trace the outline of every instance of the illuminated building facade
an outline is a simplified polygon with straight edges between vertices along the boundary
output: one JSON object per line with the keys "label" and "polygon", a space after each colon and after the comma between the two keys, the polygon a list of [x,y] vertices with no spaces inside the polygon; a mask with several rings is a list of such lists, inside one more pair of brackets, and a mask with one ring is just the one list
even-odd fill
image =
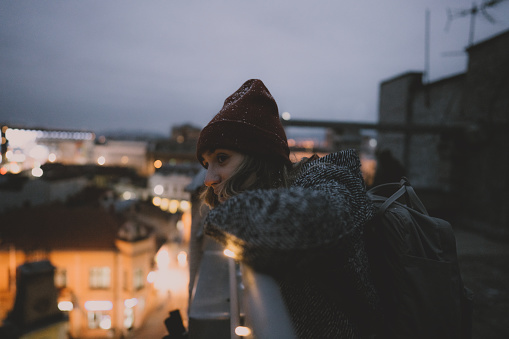
{"label": "illuminated building facade", "polygon": [[181,219],[177,223],[177,229],[182,235],[182,241],[186,243],[189,241],[191,225],[191,193],[186,189],[196,175],[199,171],[201,166],[196,163],[190,164],[168,165],[159,169],[152,175],[148,179],[147,187],[148,193],[152,198],[152,204],[158,207],[162,210],[173,214],[177,213],[181,214]]}
{"label": "illuminated building facade", "polygon": [[57,201],[63,202],[69,197],[81,191],[90,181],[83,176],[65,178],[57,178],[53,180],[45,180],[39,179],[31,181],[28,177],[20,176],[6,178],[0,182],[0,213],[9,209],[18,208],[25,206],[34,206]]}
{"label": "illuminated building facade", "polygon": [[26,207],[58,202],[64,202],[87,187],[94,186],[111,189],[125,202],[135,199],[146,199],[146,179],[137,175],[133,169],[124,167],[114,167],[94,165],[65,165],[58,163],[47,163],[40,166],[44,174],[38,178],[21,174],[0,176],[0,213],[15,208]]}
{"label": "illuminated building facade", "polygon": [[0,318],[4,319],[14,304],[16,267],[26,262],[49,260],[56,268],[55,283],[59,291],[58,305],[60,310],[68,313],[70,336],[77,338],[118,338],[141,325],[145,319],[146,314],[154,307],[158,298],[150,278],[156,253],[156,246],[154,236],[146,226],[130,219],[124,220],[98,206],[78,206],[70,208],[62,205],[34,207],[28,211],[24,210],[11,211],[1,215],[2,223],[11,227],[2,227],[2,241],[0,248]]}
{"label": "illuminated building facade", "polygon": [[196,146],[201,129],[187,124],[177,126],[173,126],[171,133],[171,137],[167,140],[160,140],[153,142],[150,146],[147,156],[152,165],[150,174],[154,173],[158,168],[169,165],[192,164],[196,163]]}
{"label": "illuminated building facade", "polygon": [[49,162],[57,162],[67,164],[85,164],[91,162],[95,136],[93,132],[37,129],[29,129],[13,127],[1,125],[1,155],[0,174],[12,173],[16,174],[26,170],[30,170],[33,176],[38,177],[42,176],[41,165]]}
{"label": "illuminated building facade", "polygon": [[100,138],[93,150],[93,160],[97,165],[128,167],[135,169],[138,174],[145,176],[149,174],[149,167],[147,157],[148,142],[144,141],[118,140],[104,139]]}
{"label": "illuminated building facade", "polygon": [[193,163],[194,164],[168,165],[159,169],[148,179],[148,189],[151,194],[162,198],[190,201],[190,193],[185,190],[199,170],[199,164]]}
{"label": "illuminated building facade", "polygon": [[95,164],[101,166],[133,168],[139,175],[147,177],[163,166],[186,163],[196,163],[195,154],[196,144],[200,129],[189,125],[176,126],[172,128],[172,134],[169,139],[148,141],[144,140],[123,140],[101,136],[97,138],[95,134],[87,131],[57,130],[15,127],[0,124],[1,136],[0,174],[4,175],[8,173],[16,174],[26,171],[36,177],[41,177],[43,173],[41,166],[47,163],[57,163],[75,165]]}

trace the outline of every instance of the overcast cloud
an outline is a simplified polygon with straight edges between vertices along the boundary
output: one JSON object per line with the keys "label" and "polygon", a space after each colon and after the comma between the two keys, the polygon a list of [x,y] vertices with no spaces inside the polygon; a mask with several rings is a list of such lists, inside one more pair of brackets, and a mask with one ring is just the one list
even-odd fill
{"label": "overcast cloud", "polygon": [[[431,15],[431,58],[430,79],[435,80],[465,71],[466,56],[443,56],[448,52],[462,52],[468,43],[469,17],[454,19],[446,32],[446,9],[468,9],[472,0],[434,0],[420,1],[398,0],[371,0],[357,1],[249,0],[200,1],[186,0],[141,1],[0,1],[0,123],[67,129],[152,131],[167,134],[173,124],[191,123],[203,127],[221,107],[224,99],[249,78],[262,79],[277,101],[281,112],[289,111],[293,118],[344,121],[377,121],[379,83],[407,71],[424,71],[425,9],[429,8]],[[509,29],[509,1],[504,1],[486,10],[497,21],[493,24],[479,14],[476,20],[475,41],[479,42]]]}

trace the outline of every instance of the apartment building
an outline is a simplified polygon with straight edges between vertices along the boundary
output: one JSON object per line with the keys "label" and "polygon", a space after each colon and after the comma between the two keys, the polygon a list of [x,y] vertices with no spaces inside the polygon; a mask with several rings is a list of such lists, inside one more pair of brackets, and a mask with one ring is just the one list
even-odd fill
{"label": "apartment building", "polygon": [[157,295],[150,278],[157,248],[154,235],[149,228],[132,218],[123,218],[97,205],[85,205],[71,206],[58,203],[26,209],[12,210],[1,215],[0,238],[0,319],[4,320],[8,312],[13,308],[16,291],[16,267],[26,262],[48,260],[56,267],[55,282],[59,292],[58,301],[59,309],[68,313],[69,321],[69,333],[71,337],[88,338],[119,338],[142,324],[147,313],[156,305]]}

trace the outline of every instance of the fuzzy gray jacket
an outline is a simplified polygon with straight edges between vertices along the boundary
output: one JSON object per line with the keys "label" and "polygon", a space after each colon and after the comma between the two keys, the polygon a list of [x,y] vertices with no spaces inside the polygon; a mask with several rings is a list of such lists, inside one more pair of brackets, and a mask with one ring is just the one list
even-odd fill
{"label": "fuzzy gray jacket", "polygon": [[355,151],[349,150],[331,154],[304,164],[298,177],[289,188],[248,191],[233,197],[209,212],[205,222],[205,232],[235,252],[242,261],[259,271],[270,274],[278,281],[283,298],[288,308],[298,338],[357,338],[370,335],[377,308],[377,298],[372,282],[363,237],[364,226],[374,215],[373,207],[365,192],[365,186],[360,169],[360,161]]}

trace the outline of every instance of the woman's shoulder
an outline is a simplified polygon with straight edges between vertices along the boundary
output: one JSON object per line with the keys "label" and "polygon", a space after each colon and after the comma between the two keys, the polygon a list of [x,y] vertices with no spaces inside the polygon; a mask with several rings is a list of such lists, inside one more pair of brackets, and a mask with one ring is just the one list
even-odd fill
{"label": "woman's shoulder", "polygon": [[323,178],[323,176],[330,177],[328,176],[337,177],[341,172],[342,176],[347,175],[352,176],[358,179],[362,179],[362,174],[360,170],[361,163],[356,151],[354,149],[346,150],[328,154],[322,157],[315,157],[309,159],[301,165],[298,177],[299,178],[319,176]]}
{"label": "woman's shoulder", "polygon": [[347,149],[349,150],[344,150],[337,152],[331,153],[319,158],[314,159],[314,160],[307,163],[309,165],[314,165],[322,163],[326,164],[330,164],[339,166],[343,166],[354,170],[360,167],[360,160],[358,155],[355,149]]}

